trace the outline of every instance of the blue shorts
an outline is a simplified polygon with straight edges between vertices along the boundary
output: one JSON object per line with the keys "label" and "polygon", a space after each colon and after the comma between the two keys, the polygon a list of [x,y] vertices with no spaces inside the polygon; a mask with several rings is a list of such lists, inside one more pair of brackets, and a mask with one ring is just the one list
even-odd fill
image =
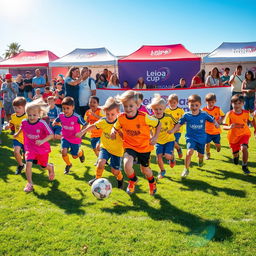
{"label": "blue shorts", "polygon": [[121,168],[121,157],[116,156],[110,153],[105,149],[104,148],[100,148],[100,151],[98,159],[105,159],[107,162],[110,158],[110,165],[113,169],[120,170]]}
{"label": "blue shorts", "polygon": [[24,147],[24,145],[17,140],[15,139],[13,139],[13,147],[19,146],[23,152],[25,152]]}
{"label": "blue shorts", "polygon": [[249,111],[250,110],[254,110],[254,105],[255,97],[249,97],[245,96],[244,99],[245,100],[244,109]]}
{"label": "blue shorts", "polygon": [[62,150],[64,148],[70,149],[70,154],[73,156],[77,156],[79,151],[80,145],[81,144],[74,144],[67,141],[66,139],[62,138],[61,141],[61,146]]}
{"label": "blue shorts", "polygon": [[204,154],[205,150],[205,144],[202,144],[197,142],[192,139],[187,139],[186,141],[187,149],[193,149],[197,151],[198,153],[203,154]]}
{"label": "blue shorts", "polygon": [[181,133],[179,132],[178,132],[174,134],[175,138],[175,140],[178,144],[181,136]]}
{"label": "blue shorts", "polygon": [[212,141],[216,144],[220,144],[220,138],[221,140],[220,134],[213,135],[207,134],[207,136],[206,143],[210,143]]}
{"label": "blue shorts", "polygon": [[162,154],[164,155],[165,153],[168,154],[172,155],[173,153],[174,147],[174,143],[176,142],[172,141],[170,142],[168,142],[164,144],[158,144],[157,142],[156,147],[156,153],[157,155]]}
{"label": "blue shorts", "polygon": [[61,135],[62,133],[61,134],[62,127],[60,125],[56,125],[54,126],[49,126],[51,127],[54,134]]}
{"label": "blue shorts", "polygon": [[98,143],[100,143],[100,137],[95,137],[90,139],[92,148],[95,149],[96,148]]}

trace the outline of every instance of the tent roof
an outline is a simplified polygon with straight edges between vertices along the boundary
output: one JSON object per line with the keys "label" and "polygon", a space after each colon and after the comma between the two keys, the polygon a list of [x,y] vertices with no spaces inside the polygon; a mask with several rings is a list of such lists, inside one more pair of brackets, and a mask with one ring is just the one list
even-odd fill
{"label": "tent roof", "polygon": [[203,58],[203,62],[206,63],[220,63],[227,62],[225,63],[232,62],[256,62],[256,42],[223,42],[219,47],[205,57]]}
{"label": "tent roof", "polygon": [[24,51],[11,58],[4,60],[0,62],[0,67],[23,67],[42,66],[48,66],[50,61],[52,61],[58,59],[58,55],[57,57],[53,52],[46,50],[42,50],[44,51]]}
{"label": "tent roof", "polygon": [[119,62],[135,62],[154,61],[169,61],[190,60],[196,60],[200,61],[200,57],[197,56],[190,52],[181,44],[176,44],[174,45],[169,45],[149,46],[143,45],[145,46],[143,46],[133,53],[119,60]]}
{"label": "tent roof", "polygon": [[88,65],[86,66],[95,65],[116,65],[117,59],[117,57],[115,56],[109,51],[104,47],[100,48],[86,49],[82,49],[78,48],[59,59],[50,63],[50,67],[60,67],[75,66]]}

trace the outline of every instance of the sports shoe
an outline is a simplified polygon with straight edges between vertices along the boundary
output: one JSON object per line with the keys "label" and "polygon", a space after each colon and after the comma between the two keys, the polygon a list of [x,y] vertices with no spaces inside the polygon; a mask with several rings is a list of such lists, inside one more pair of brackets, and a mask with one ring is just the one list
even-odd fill
{"label": "sports shoe", "polygon": [[211,159],[210,158],[210,153],[206,153],[205,158],[207,160]]}
{"label": "sports shoe", "polygon": [[123,187],[123,179],[119,180],[117,180],[117,185],[118,189],[122,189]]}
{"label": "sports shoe", "polygon": [[25,165],[23,164],[24,165],[19,165],[17,168],[15,173],[16,175],[21,174],[22,170],[24,169]]}
{"label": "sports shoe", "polygon": [[135,192],[135,188],[137,181],[132,181],[130,180],[127,188],[126,191],[129,195],[133,194]]}
{"label": "sports shoe", "polygon": [[85,160],[84,151],[82,149],[82,156],[79,157],[81,163],[83,163]]}
{"label": "sports shoe", "polygon": [[68,174],[69,173],[72,166],[72,164],[70,165],[66,165],[65,169],[64,174]]}
{"label": "sports shoe", "polygon": [[234,164],[237,165],[238,165],[239,161],[239,156],[235,157],[233,159]]}
{"label": "sports shoe", "polygon": [[174,159],[172,160],[170,160],[169,164],[171,168],[175,168],[174,167],[176,164],[176,160]]}
{"label": "sports shoe", "polygon": [[248,165],[244,165],[243,164],[242,169],[245,174],[250,174],[250,172],[247,166]]}
{"label": "sports shoe", "polygon": [[184,168],[183,173],[182,171],[181,177],[184,178],[188,176],[189,174],[189,170]]}
{"label": "sports shoe", "polygon": [[166,171],[165,170],[161,171],[158,175],[158,179],[160,179],[164,178],[164,177],[166,173]]}
{"label": "sports shoe", "polygon": [[156,181],[152,182],[154,183],[149,183],[149,193],[150,195],[154,195],[156,193],[157,189],[156,185]]}
{"label": "sports shoe", "polygon": [[92,185],[96,180],[98,178],[95,178],[91,179],[88,183],[90,186],[92,186]]}
{"label": "sports shoe", "polygon": [[34,189],[32,184],[28,183],[27,183],[24,189],[24,192],[32,192]]}
{"label": "sports shoe", "polygon": [[204,159],[200,160],[199,158],[198,166],[201,167],[204,165],[203,160]]}
{"label": "sports shoe", "polygon": [[181,159],[183,156],[182,149],[180,148],[178,149],[177,150],[177,151],[179,159]]}

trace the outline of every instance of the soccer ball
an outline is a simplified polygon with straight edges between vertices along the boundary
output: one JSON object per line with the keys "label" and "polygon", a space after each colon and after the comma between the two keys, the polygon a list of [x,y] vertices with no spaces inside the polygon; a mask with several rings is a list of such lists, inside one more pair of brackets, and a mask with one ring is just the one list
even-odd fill
{"label": "soccer ball", "polygon": [[108,198],[112,191],[112,186],[110,182],[106,179],[104,178],[100,178],[93,182],[91,189],[92,193],[96,198],[101,199]]}

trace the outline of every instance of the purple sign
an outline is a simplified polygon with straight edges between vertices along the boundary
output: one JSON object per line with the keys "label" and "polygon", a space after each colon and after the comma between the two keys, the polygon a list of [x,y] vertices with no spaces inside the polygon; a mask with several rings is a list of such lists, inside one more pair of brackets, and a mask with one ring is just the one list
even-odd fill
{"label": "purple sign", "polygon": [[[14,68],[9,68],[9,73],[10,73],[15,77],[19,74],[21,74],[23,78],[24,76],[25,78],[25,73],[26,71],[30,71],[33,78],[35,75],[35,71],[37,68],[38,67],[33,68],[29,67],[27,68],[21,67],[23,68],[16,67]],[[41,73],[41,75],[47,74],[47,68],[43,67],[41,68],[39,68]]]}
{"label": "purple sign", "polygon": [[148,88],[170,88],[180,83],[179,82],[180,78],[185,78],[187,86],[190,87],[191,82],[192,78],[200,69],[200,61],[189,60],[191,61],[172,61],[136,62],[118,62],[119,77],[122,84],[124,80],[127,80],[129,84],[130,88],[133,88],[137,83],[139,77],[143,77],[146,84]]}

